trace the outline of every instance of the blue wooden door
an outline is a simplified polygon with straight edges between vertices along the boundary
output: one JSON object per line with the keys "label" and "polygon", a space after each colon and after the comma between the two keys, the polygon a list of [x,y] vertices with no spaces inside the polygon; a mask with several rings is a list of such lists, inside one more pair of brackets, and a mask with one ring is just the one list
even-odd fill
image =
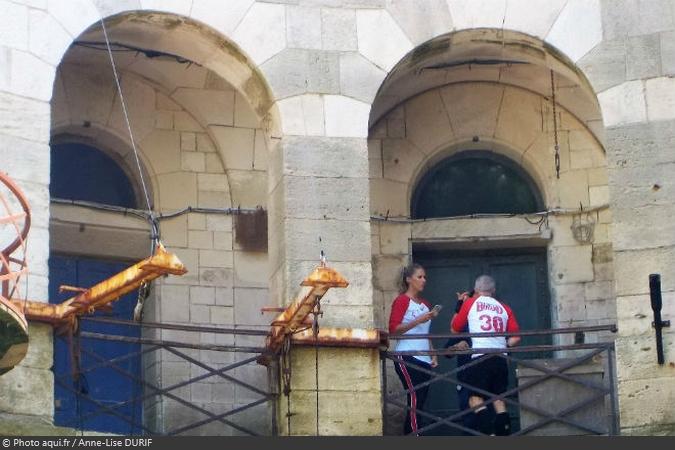
{"label": "blue wooden door", "polygon": [[[54,364],[55,384],[55,403],[54,420],[56,425],[78,428],[95,431],[125,434],[139,434],[141,430],[137,424],[142,423],[142,400],[132,398],[142,396],[142,388],[138,382],[121,373],[122,370],[136,377],[141,377],[141,357],[137,355],[124,359],[116,364],[120,370],[102,366],[104,362],[140,351],[141,344],[93,339],[80,339],[82,374],[77,381],[73,379],[69,344],[65,337],[54,337]],[[52,255],[49,261],[50,276],[49,297],[51,303],[59,303],[73,295],[73,293],[58,293],[59,286],[64,284],[82,287],[89,287],[128,267],[128,263],[102,261],[98,260]],[[96,323],[82,320],[80,330],[104,334],[140,337],[140,327]],[[114,301],[112,312],[97,312],[93,315],[130,320],[136,303],[136,291]],[[103,411],[100,405],[111,408],[111,411]],[[83,395],[75,395],[72,389],[80,391]]]}

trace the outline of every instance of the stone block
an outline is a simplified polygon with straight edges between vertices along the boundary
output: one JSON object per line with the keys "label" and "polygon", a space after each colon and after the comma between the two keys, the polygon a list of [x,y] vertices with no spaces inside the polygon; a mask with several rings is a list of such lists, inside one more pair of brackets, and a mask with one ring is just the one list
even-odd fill
{"label": "stone block", "polygon": [[3,12],[3,20],[0,26],[0,45],[16,49],[27,50],[29,45],[29,7],[4,0],[0,2],[0,7]]}
{"label": "stone block", "polygon": [[367,179],[351,178],[325,178],[293,177],[289,176],[285,178],[286,201],[286,217],[306,219],[355,220],[368,220],[369,216],[368,191],[368,184]]}
{"label": "stone block", "polygon": [[[55,67],[32,55],[32,54],[18,50],[11,50],[9,58],[11,60],[9,80],[9,87],[6,91],[31,99],[35,99],[43,101],[50,101],[52,94],[52,90],[56,73]],[[31,124],[35,123],[34,119]]]}
{"label": "stone block", "polygon": [[575,321],[584,320],[586,315],[585,310],[585,289],[583,283],[575,283],[571,284],[557,284],[553,285],[551,290],[555,306],[554,315],[558,326],[567,326]]}
{"label": "stone block", "polygon": [[550,250],[551,254],[551,271],[555,284],[563,284],[593,281],[592,245],[579,245],[572,247],[555,247]]}
{"label": "stone block", "polygon": [[452,127],[446,111],[444,103],[438,90],[433,90],[420,95],[412,99],[405,104],[406,131],[408,139],[411,142],[421,151],[426,154],[431,154],[441,146],[445,145],[451,141],[453,137]]}
{"label": "stone block", "polygon": [[215,287],[191,286],[189,289],[190,303],[194,304],[211,305],[215,304]]}
{"label": "stone block", "polygon": [[[358,397],[349,392],[341,392],[329,391],[319,393],[319,434],[323,436],[339,435],[356,436],[378,435],[382,433],[381,392],[363,392]],[[312,391],[293,391],[291,395],[292,415],[291,422],[291,431],[293,435],[316,435],[316,394]],[[284,422],[282,429],[287,426]],[[281,412],[285,414],[283,406]]]}
{"label": "stone block", "polygon": [[[61,62],[62,57],[74,39],[51,15],[44,11],[31,9],[29,15],[29,26],[30,30],[29,39],[29,50],[33,54],[55,66]],[[23,36],[20,31],[17,36]],[[14,8],[9,8],[10,12]],[[2,36],[2,31],[0,31],[0,36]]]}
{"label": "stone block", "polygon": [[182,151],[196,151],[196,134],[191,132],[182,132],[181,135],[181,142],[180,147]]}
{"label": "stone block", "polygon": [[675,88],[675,79],[665,77],[649,79],[645,82],[646,88],[647,114],[649,121],[667,120],[671,120],[675,119],[675,94],[672,92]]}
{"label": "stone block", "polygon": [[220,325],[234,325],[234,308],[231,306],[222,306],[216,305],[209,307],[210,311],[210,323]]}
{"label": "stone block", "polygon": [[173,113],[169,111],[155,111],[155,128],[165,130],[172,130],[174,126],[173,119]]}
{"label": "stone block", "polygon": [[[358,46],[359,52],[381,69],[387,72],[391,70],[413,46],[410,40],[386,10],[356,10]],[[387,36],[387,39],[382,39],[382,36]]]}
{"label": "stone block", "polygon": [[223,160],[226,169],[233,169],[248,170],[253,167],[253,160],[254,138],[255,133],[253,129],[213,126],[209,127],[215,140],[216,145]]}
{"label": "stone block", "polygon": [[235,93],[234,127],[255,128],[260,127],[260,121],[258,117],[251,107],[247,100],[239,93]]}
{"label": "stone block", "polygon": [[201,152],[208,153],[216,153],[216,147],[211,139],[208,134],[204,133],[196,133],[197,145],[197,150]]}
{"label": "stone block", "polygon": [[267,145],[265,138],[265,133],[260,129],[255,129],[254,148],[254,169],[266,171],[268,167],[268,159],[269,157]]}
{"label": "stone block", "polygon": [[[47,2],[47,10],[68,32],[72,36],[78,36],[92,24],[100,20],[100,13],[94,4],[89,0],[72,0],[66,7],[62,2],[50,1]],[[77,11],[77,14],[73,14],[73,11]]]}
{"label": "stone block", "polygon": [[193,152],[181,152],[181,170],[189,172],[202,172],[206,171],[206,160],[205,156],[212,156],[197,152]]}
{"label": "stone block", "polygon": [[652,248],[672,245],[671,237],[675,231],[675,224],[671,219],[675,209],[661,205],[649,205],[644,207],[626,208],[614,208],[613,213],[615,222],[613,225],[615,250],[638,250],[642,248]]}
{"label": "stone block", "polygon": [[180,172],[163,174],[157,176],[155,186],[159,187],[157,195],[160,208],[164,211],[170,211],[184,208],[197,203],[197,176],[193,173]]}
{"label": "stone block", "polygon": [[229,286],[233,286],[233,269],[229,268],[199,268],[199,280],[201,285],[206,286],[214,286],[218,287]]}
{"label": "stone block", "polygon": [[373,284],[373,288],[385,291],[393,291],[398,289],[398,279],[402,268],[407,260],[407,256],[383,256],[376,256],[372,258]]}
{"label": "stone block", "polygon": [[[318,359],[318,386],[321,391],[353,391],[357,397],[362,392],[377,391],[380,386],[380,375],[379,352],[375,349],[335,348],[319,348]],[[315,390],[317,386],[316,382],[317,368],[314,347],[294,345],[291,354],[291,365],[293,372],[293,376],[291,380],[291,389],[302,391]],[[341,376],[334,376],[339,372]]]}
{"label": "stone block", "polygon": [[235,91],[233,90],[222,91],[205,89],[183,88],[178,88],[172,95],[173,100],[180,104],[202,124],[229,126],[234,125]]}
{"label": "stone block", "polygon": [[[643,295],[620,296],[616,299],[616,305],[619,328],[619,335],[628,337],[641,336],[647,336],[653,339],[654,334],[654,330],[651,324],[653,320],[653,314],[649,294],[641,294]],[[663,306],[662,311],[662,317],[672,317],[675,312],[675,293],[671,291],[662,293]]]}
{"label": "stone block", "polygon": [[388,0],[386,3],[386,8],[413,43],[418,44],[422,43],[434,37],[448,32],[453,29],[452,20],[447,4],[445,0],[429,0],[422,2],[417,2],[413,0]]}
{"label": "stone block", "polygon": [[382,179],[372,179],[370,185],[370,205],[372,214],[393,217],[403,217],[407,216],[409,212],[408,191],[408,184]]}
{"label": "stone block", "polygon": [[50,419],[53,415],[54,399],[54,375],[50,370],[25,366],[22,363],[0,377],[0,388],[4,394],[0,398],[0,410],[14,414],[24,414],[34,416],[45,416]]}
{"label": "stone block", "polygon": [[234,264],[235,286],[240,287],[257,287],[262,288],[267,287],[267,282],[269,277],[268,270],[267,253],[254,253],[248,252],[234,251]]}
{"label": "stone block", "polygon": [[617,85],[598,94],[598,98],[602,111],[604,122],[606,127],[613,127],[630,123],[643,122],[647,120],[646,102],[644,94],[644,87],[642,81],[639,80],[635,81],[630,81]]}
{"label": "stone block", "polygon": [[[132,75],[122,76],[121,84],[124,95],[125,103],[130,123],[133,124],[133,134],[136,142],[143,142],[144,138],[155,131],[155,118],[156,90],[148,83]],[[128,136],[129,132],[127,123],[121,103],[120,99],[115,91],[113,104],[107,124],[118,132],[123,136]],[[88,100],[89,105],[93,100],[90,96]]]}
{"label": "stone block", "polygon": [[186,227],[186,218],[179,216],[171,219],[160,221],[160,232],[162,241],[167,245],[171,247],[188,247],[188,237]]}
{"label": "stone block", "polygon": [[164,322],[189,322],[189,286],[163,285],[160,290],[160,300],[161,320]]}
{"label": "stone block", "polygon": [[387,74],[357,52],[345,52],[340,54],[339,66],[340,76],[340,93],[348,97],[354,98],[366,103],[372,103],[378,90]]}
{"label": "stone block", "polygon": [[[23,181],[27,181],[48,180],[50,175],[49,160],[49,146],[45,143],[39,143],[5,134],[0,134],[0,158],[3,162],[3,172],[8,173],[23,188]],[[31,196],[31,207],[35,200]],[[49,195],[46,191],[47,199]]]}
{"label": "stone block", "polygon": [[608,186],[595,186],[589,188],[589,197],[591,206],[598,206],[605,205],[609,204],[609,190]]}
{"label": "stone block", "polygon": [[614,250],[614,261],[616,285],[616,294],[619,296],[645,294],[649,292],[649,284],[648,280],[649,274],[660,273],[662,277],[662,290],[667,291],[675,290],[675,269],[671,263],[675,255],[675,247],[670,246],[647,249],[625,250]]}
{"label": "stone block", "polygon": [[409,255],[409,242],[411,238],[411,224],[398,224],[385,222],[381,224],[379,241],[382,254],[393,255]]}
{"label": "stone block", "polygon": [[603,167],[604,168],[594,168],[587,170],[588,182],[589,186],[602,186],[608,184],[608,176],[607,169]]}
{"label": "stone block", "polygon": [[267,3],[254,3],[248,10],[232,35],[234,40],[247,54],[254,62],[259,65],[286,48],[286,6]]}
{"label": "stone block", "polygon": [[231,232],[216,231],[213,234],[213,248],[217,250],[233,250],[233,241]]}
{"label": "stone block", "polygon": [[229,193],[220,192],[216,191],[198,191],[198,206],[206,208],[225,208],[232,207],[232,203],[230,198]]}
{"label": "stone block", "polygon": [[[603,37],[601,10],[600,0],[569,0],[560,13],[546,36],[546,40],[569,57],[573,61],[578,61],[601,41]],[[584,29],[585,33],[576,33],[577,29]]]}
{"label": "stone block", "polygon": [[321,11],[322,49],[330,51],[354,51],[358,50],[356,23],[356,14],[354,10],[350,9],[324,8]]}
{"label": "stone block", "polygon": [[382,142],[382,154],[384,169],[384,176],[385,178],[406,183],[414,183],[414,177],[417,173],[426,156],[408,141],[403,139],[384,139]]}
{"label": "stone block", "polygon": [[284,156],[284,174],[307,177],[340,177],[363,178],[368,176],[368,157],[365,139],[357,138],[331,138],[309,137],[292,137],[283,138],[281,144]]}
{"label": "stone block", "polygon": [[660,75],[661,71],[660,38],[659,34],[651,34],[626,38],[626,77],[628,80],[652,78]]}
{"label": "stone block", "polygon": [[325,128],[326,136],[330,137],[363,138],[367,137],[368,133],[367,124],[370,111],[370,105],[344,96],[336,95],[324,95]]}
{"label": "stone block", "polygon": [[184,111],[179,111],[174,113],[174,128],[179,131],[203,132],[204,131],[201,125],[195,119],[192,115]]}
{"label": "stone block", "polygon": [[228,177],[224,174],[210,174],[200,173],[196,175],[197,179],[197,186],[199,191],[203,191],[220,192],[226,193],[230,192],[230,189],[228,181]]}
{"label": "stone block", "polygon": [[[666,376],[656,378],[635,380],[623,380],[618,383],[618,393],[621,400],[620,407],[621,427],[647,426],[659,423],[662,424],[675,423],[675,410],[671,407],[673,398],[672,367]],[[622,374],[619,368],[619,377]]]}
{"label": "stone block", "polygon": [[503,28],[506,9],[506,0],[448,0],[448,5],[455,29],[460,30],[470,28]]}
{"label": "stone block", "polygon": [[223,268],[233,268],[233,254],[231,251],[217,250],[207,250],[203,249],[199,251],[199,261],[200,267]]}
{"label": "stone block", "polygon": [[519,31],[540,38],[544,38],[557,18],[566,3],[564,0],[537,0],[533,1],[529,0],[507,0],[504,13],[504,21],[500,28]]}
{"label": "stone block", "polygon": [[234,323],[240,326],[262,325],[264,326],[269,325],[270,317],[261,313],[261,308],[271,305],[267,289],[253,288],[234,288]]}
{"label": "stone block", "polygon": [[206,230],[206,215],[201,213],[187,213],[187,218],[188,230]]}
{"label": "stone block", "polygon": [[661,67],[663,75],[675,75],[675,31],[669,31],[660,33],[660,45]]}
{"label": "stone block", "polygon": [[580,204],[585,205],[589,205],[589,191],[586,171],[582,170],[576,170],[572,171],[561,172],[558,185],[559,189],[558,193],[559,199],[559,206],[565,208],[578,208]]}
{"label": "stone block", "polygon": [[288,48],[321,49],[322,43],[321,20],[321,10],[317,8],[303,6],[289,5],[286,10]]}
{"label": "stone block", "polygon": [[181,144],[181,137],[180,133],[170,130],[154,130],[140,142],[141,150],[146,158],[150,163],[155,174],[162,174],[176,172],[181,169],[181,154],[180,150]]}
{"label": "stone block", "polygon": [[452,130],[456,136],[470,139],[474,136],[485,137],[492,137],[495,133],[499,111],[505,91],[504,87],[490,84],[477,84],[469,88],[465,85],[449,86],[441,89],[440,93],[445,107],[452,123]]}
{"label": "stone block", "polygon": [[[369,221],[349,221],[326,219],[286,219],[286,236],[287,258],[316,261],[321,249],[325,250],[330,261],[355,262],[361,262],[370,261],[371,255],[369,244],[370,238],[370,228]],[[323,241],[319,244],[317,236],[321,236]]]}
{"label": "stone block", "polygon": [[339,54],[334,52],[326,52],[314,50],[294,49],[287,49],[262,65],[261,68],[274,94],[275,98],[280,99],[307,93],[320,94],[337,94],[339,90]]}
{"label": "stone block", "polygon": [[242,207],[258,207],[256,206],[266,207],[267,201],[267,177],[265,172],[259,171],[250,171],[232,170],[228,172],[228,179],[231,191],[231,195],[233,204]]}
{"label": "stone block", "polygon": [[193,324],[205,324],[210,323],[210,307],[207,305],[202,305],[194,304],[189,306],[189,322]]}
{"label": "stone block", "polygon": [[510,143],[518,149],[526,149],[530,147],[540,135],[541,131],[542,101],[541,97],[533,95],[523,95],[522,91],[511,88],[506,88],[502,99],[500,111],[495,130],[495,137]]}
{"label": "stone block", "polygon": [[215,301],[217,305],[222,306],[233,306],[234,302],[234,291],[232,287],[216,287],[216,292]]}
{"label": "stone block", "polygon": [[232,232],[232,216],[228,215],[208,214],[206,216],[206,229],[210,231],[223,231]]}
{"label": "stone block", "polygon": [[214,247],[213,236],[212,232],[208,231],[188,231],[188,245],[190,248],[201,249],[213,249]]}
{"label": "stone block", "polygon": [[223,173],[224,169],[221,158],[219,154],[211,153],[207,153],[209,154],[205,154],[205,171],[208,173]]}
{"label": "stone block", "polygon": [[[221,32],[225,35],[230,36],[255,1],[256,0],[230,0],[226,2],[219,0],[201,0],[193,3],[190,13],[190,17],[206,24]],[[214,11],[219,11],[215,15]]]}
{"label": "stone block", "polygon": [[624,37],[611,40],[604,40],[579,61],[579,66],[584,72],[593,86],[595,92],[601,92],[609,88],[620,84],[626,81],[626,45]]}

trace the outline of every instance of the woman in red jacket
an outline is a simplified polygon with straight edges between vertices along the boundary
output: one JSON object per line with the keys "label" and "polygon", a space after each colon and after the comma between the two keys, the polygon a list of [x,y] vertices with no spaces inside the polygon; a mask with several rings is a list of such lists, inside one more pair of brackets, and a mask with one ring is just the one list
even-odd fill
{"label": "woman in red jacket", "polygon": [[[401,293],[393,302],[389,321],[389,332],[393,335],[397,334],[401,335],[429,334],[431,319],[438,315],[438,311],[432,308],[429,302],[420,297],[426,283],[426,274],[424,268],[418,264],[410,264],[402,270],[399,289]],[[428,391],[429,385],[418,388],[414,387],[429,380],[431,375],[427,371],[437,366],[437,357],[420,354],[414,355],[397,356],[398,360],[395,364],[395,369],[407,393],[409,414],[405,424],[405,434],[418,433],[420,417],[417,411],[423,409]],[[394,351],[418,351],[425,352],[433,350],[431,340],[427,338],[420,339],[404,339],[398,340]]]}

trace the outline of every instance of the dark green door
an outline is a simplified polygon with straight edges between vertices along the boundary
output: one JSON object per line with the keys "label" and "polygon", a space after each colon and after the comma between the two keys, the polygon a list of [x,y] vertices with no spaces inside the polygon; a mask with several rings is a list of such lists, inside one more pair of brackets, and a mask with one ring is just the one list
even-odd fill
{"label": "dark green door", "polygon": [[[456,301],[456,292],[471,290],[476,277],[482,274],[494,276],[497,287],[497,298],[510,306],[515,314],[522,330],[529,330],[551,328],[550,306],[545,249],[509,249],[473,252],[450,250],[434,252],[414,252],[415,260],[425,267],[427,274],[427,284],[423,295],[433,304],[440,304],[445,306],[437,318],[432,322],[431,333],[449,333],[449,322],[453,314]],[[431,385],[426,408],[432,414],[443,417],[448,417],[458,411],[457,393],[455,384],[444,382],[439,382]],[[446,372],[455,368],[455,358],[449,359],[442,356],[439,360],[439,371]],[[550,339],[545,337],[525,337],[520,345],[530,345],[550,343]],[[457,430],[450,427],[439,427],[431,434],[459,434]],[[517,425],[516,411],[510,409],[513,416],[513,424]],[[436,348],[442,347],[445,343],[438,341],[434,343]],[[515,385],[512,372],[510,386]]]}

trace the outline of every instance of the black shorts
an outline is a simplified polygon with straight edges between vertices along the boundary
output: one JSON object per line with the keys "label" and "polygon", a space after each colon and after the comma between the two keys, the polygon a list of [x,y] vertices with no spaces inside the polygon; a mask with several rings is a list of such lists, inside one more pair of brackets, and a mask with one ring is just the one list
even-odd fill
{"label": "black shorts", "polygon": [[[507,390],[508,378],[508,368],[506,360],[496,355],[492,356],[480,356],[480,361],[465,369],[465,379],[466,383],[476,388],[495,394],[502,394]],[[468,390],[470,396],[477,396],[485,399],[486,395],[473,390],[469,387]]]}

